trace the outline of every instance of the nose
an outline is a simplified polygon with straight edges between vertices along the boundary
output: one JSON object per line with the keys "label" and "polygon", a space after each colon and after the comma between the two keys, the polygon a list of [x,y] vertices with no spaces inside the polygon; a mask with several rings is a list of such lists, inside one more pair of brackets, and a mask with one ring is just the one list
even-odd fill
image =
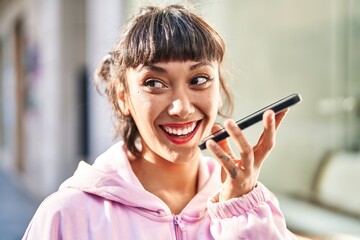
{"label": "nose", "polygon": [[173,97],[173,99],[169,107],[168,111],[170,115],[179,117],[180,118],[185,119],[193,113],[195,112],[195,108],[192,103],[191,98],[184,92],[180,92],[180,93]]}

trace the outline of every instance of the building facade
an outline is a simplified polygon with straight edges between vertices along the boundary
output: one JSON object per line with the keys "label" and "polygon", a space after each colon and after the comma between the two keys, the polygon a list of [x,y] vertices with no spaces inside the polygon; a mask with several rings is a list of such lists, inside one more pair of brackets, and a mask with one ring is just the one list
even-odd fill
{"label": "building facade", "polygon": [[2,0],[0,4],[0,149],[1,167],[18,177],[25,183],[30,191],[39,196],[44,196],[54,191],[65,178],[71,175],[80,160],[91,161],[112,142],[112,125],[110,111],[106,108],[105,99],[98,94],[92,85],[92,75],[98,63],[111,48],[119,33],[125,5],[124,1],[106,1],[106,5],[102,1],[90,0],[65,1],[57,0],[48,1],[32,0]]}

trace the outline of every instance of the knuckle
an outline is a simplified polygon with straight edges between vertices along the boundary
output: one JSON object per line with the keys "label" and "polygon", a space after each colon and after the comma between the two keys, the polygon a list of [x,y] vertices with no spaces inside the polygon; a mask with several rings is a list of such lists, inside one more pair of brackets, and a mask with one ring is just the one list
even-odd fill
{"label": "knuckle", "polygon": [[237,131],[233,133],[234,137],[237,139],[243,139],[243,136],[240,130],[240,129],[237,128]]}
{"label": "knuckle", "polygon": [[227,162],[229,162],[231,160],[230,157],[223,153],[219,155],[219,158],[224,161]]}
{"label": "knuckle", "polygon": [[222,152],[222,149],[216,144],[211,144],[211,148],[216,156],[221,156]]}

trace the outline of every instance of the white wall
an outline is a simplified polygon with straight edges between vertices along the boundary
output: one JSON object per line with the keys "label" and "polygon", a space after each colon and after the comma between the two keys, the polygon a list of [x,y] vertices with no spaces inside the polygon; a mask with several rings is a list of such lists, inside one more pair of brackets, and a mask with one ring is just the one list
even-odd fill
{"label": "white wall", "polygon": [[[293,92],[300,92],[305,101],[291,110],[278,132],[277,146],[264,165],[260,178],[267,185],[274,190],[290,192],[308,192],[311,187],[313,176],[319,163],[327,151],[347,146],[346,119],[333,109],[329,114],[324,114],[320,106],[324,99],[333,99],[338,96],[347,96],[347,65],[346,56],[348,51],[345,40],[348,15],[348,7],[346,1],[290,1],[278,0],[269,2],[259,1],[216,1],[212,4],[203,4],[209,11],[207,17],[220,31],[227,44],[227,54],[226,65],[231,73],[232,86],[235,90],[236,104],[236,111],[234,116],[241,117],[277,99]],[[248,137],[255,144],[261,130],[260,126],[247,130]]]}
{"label": "white wall", "polygon": [[[47,194],[57,189],[60,183],[70,176],[71,176],[82,157],[79,152],[79,111],[80,107],[78,102],[79,88],[79,75],[86,63],[86,44],[85,1],[44,1],[39,6],[38,30],[37,41],[40,47],[40,60],[39,69],[40,73],[38,81],[41,82],[39,89],[40,119],[36,119],[38,130],[41,134],[32,133],[30,137],[35,138],[39,136],[36,142],[36,149],[40,150],[36,157],[40,158],[40,167],[29,160],[28,171],[32,178],[40,176],[40,181],[43,187],[43,192]],[[26,141],[31,143],[31,140]],[[35,159],[32,161],[39,161]]]}
{"label": "white wall", "polygon": [[62,168],[61,164],[66,161],[63,156],[63,143],[62,141],[64,130],[63,116],[61,110],[63,106],[62,102],[64,91],[64,81],[62,69],[62,52],[61,19],[60,19],[62,7],[59,1],[43,1],[34,14],[38,14],[37,21],[38,27],[36,30],[36,41],[39,46],[39,72],[38,79],[39,85],[37,99],[37,107],[38,111],[35,116],[27,125],[27,130],[32,132],[28,132],[28,138],[26,142],[34,151],[31,159],[27,159],[27,174],[33,189],[37,187],[41,194],[47,194],[55,190],[55,185],[57,185],[62,174],[61,170]]}
{"label": "white wall", "polygon": [[[86,66],[91,77],[101,59],[110,51],[117,39],[122,25],[123,1],[114,0],[105,2],[88,0],[73,1],[69,0],[63,1],[54,0],[50,1],[23,0],[8,3],[0,19],[0,34],[4,48],[2,52],[4,61],[1,79],[7,79],[1,82],[3,91],[1,95],[7,103],[1,102],[4,110],[1,116],[5,127],[5,145],[0,147],[1,166],[7,170],[22,178],[29,189],[37,195],[44,196],[56,190],[61,182],[72,174],[80,160],[87,160],[92,161],[112,143],[113,130],[112,120],[106,99],[98,94],[92,84],[92,77],[89,81],[89,104],[89,112],[90,152],[90,159],[84,159],[80,152],[80,130],[79,112],[84,106],[79,106],[79,76]],[[16,84],[14,52],[14,24],[18,18],[24,19],[25,51],[33,51],[36,58],[33,69],[26,70],[25,83],[27,87],[26,99],[27,105],[23,121],[25,130],[25,172],[19,172],[16,167],[16,154],[19,150],[16,144],[16,103],[17,99],[14,93]]]}
{"label": "white wall", "polygon": [[[111,51],[118,38],[124,19],[124,1],[114,0],[101,1],[93,0],[87,0],[87,7],[86,11],[87,15],[87,61],[88,69],[92,82],[92,77],[95,70],[100,62],[107,53]],[[113,125],[112,116],[107,99],[95,91],[94,87],[90,84],[91,88],[90,93],[90,115],[89,119],[91,132],[90,133],[90,152],[89,161],[91,162],[111,145],[113,138]]]}

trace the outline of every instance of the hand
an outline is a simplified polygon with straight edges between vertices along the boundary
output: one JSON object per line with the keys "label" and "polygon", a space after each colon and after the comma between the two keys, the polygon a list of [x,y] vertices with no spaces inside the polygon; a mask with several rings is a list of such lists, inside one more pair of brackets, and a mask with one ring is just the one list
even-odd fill
{"label": "hand", "polygon": [[[240,158],[237,157],[231,148],[227,138],[217,143],[213,140],[209,140],[206,142],[206,146],[209,150],[217,159],[222,166],[221,178],[223,183],[219,196],[219,202],[233,198],[239,197],[251,191],[256,185],[262,164],[273,148],[275,144],[275,140],[276,130],[285,116],[288,110],[288,109],[276,115],[270,109],[263,114],[263,120],[264,130],[259,139],[256,145],[252,147],[234,121],[229,119],[224,122],[225,128],[234,142],[240,153]],[[219,125],[214,125],[212,131],[215,132],[221,128]]]}

